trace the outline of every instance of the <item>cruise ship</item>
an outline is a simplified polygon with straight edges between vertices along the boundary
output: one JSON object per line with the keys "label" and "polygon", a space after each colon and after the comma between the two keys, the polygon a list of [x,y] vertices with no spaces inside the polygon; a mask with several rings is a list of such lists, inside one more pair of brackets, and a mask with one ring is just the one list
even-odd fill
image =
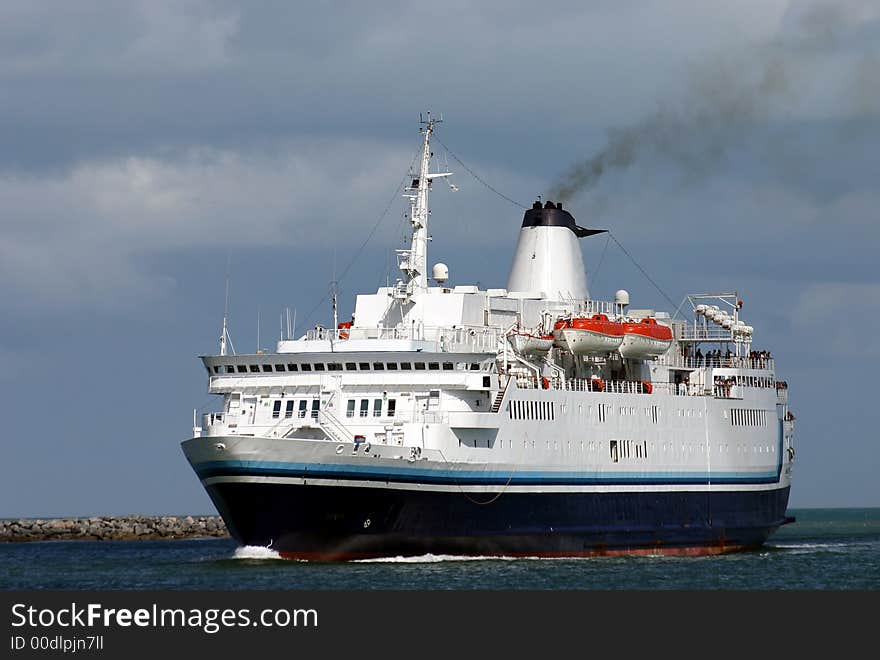
{"label": "cruise ship", "polygon": [[431,183],[451,175],[432,168],[431,140],[439,122],[429,116],[420,122],[420,149],[404,191],[409,202],[410,244],[396,253],[400,276],[394,284],[357,296],[351,319],[279,339],[275,351],[236,355],[230,348],[225,318],[218,354],[201,356],[216,410],[194,413],[193,437],[181,443],[185,455],[238,544],[269,547],[285,558],[323,561],[393,556],[445,555],[558,557],[621,554],[704,555],[756,549],[785,522],[795,454],[787,384],[778,377],[773,354],[755,342],[759,332],[742,318],[742,301],[736,291],[683,295],[683,314],[631,306],[629,292],[619,289],[611,301],[590,298],[580,241],[605,230],[583,228],[560,202],[538,201],[524,212],[505,288],[451,285],[447,265],[428,262]]}

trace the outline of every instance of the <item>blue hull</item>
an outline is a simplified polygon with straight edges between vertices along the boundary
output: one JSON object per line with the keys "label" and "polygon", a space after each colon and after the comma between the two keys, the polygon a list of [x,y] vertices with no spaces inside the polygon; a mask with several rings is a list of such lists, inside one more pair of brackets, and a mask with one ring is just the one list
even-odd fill
{"label": "blue hull", "polygon": [[326,560],[425,554],[523,556],[585,556],[611,554],[710,554],[758,548],[786,519],[789,487],[758,491],[698,492],[533,493],[467,493],[460,491],[439,492],[336,486],[225,482],[205,486],[234,539],[244,545],[270,546],[285,557]]}

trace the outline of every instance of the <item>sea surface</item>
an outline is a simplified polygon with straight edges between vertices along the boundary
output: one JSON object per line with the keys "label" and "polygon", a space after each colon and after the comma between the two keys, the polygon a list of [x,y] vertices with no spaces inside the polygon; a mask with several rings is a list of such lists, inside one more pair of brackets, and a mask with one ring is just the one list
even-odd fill
{"label": "sea surface", "polygon": [[655,556],[563,559],[493,558],[430,556],[333,563],[280,560],[265,548],[239,547],[230,539],[151,541],[55,541],[31,543],[0,543],[0,589],[156,589],[167,590],[222,589],[373,590],[377,589],[460,590],[480,589],[497,590],[531,589],[662,590],[880,590],[880,508],[863,509],[803,509],[789,511],[798,521],[777,531],[760,551],[699,558]]}

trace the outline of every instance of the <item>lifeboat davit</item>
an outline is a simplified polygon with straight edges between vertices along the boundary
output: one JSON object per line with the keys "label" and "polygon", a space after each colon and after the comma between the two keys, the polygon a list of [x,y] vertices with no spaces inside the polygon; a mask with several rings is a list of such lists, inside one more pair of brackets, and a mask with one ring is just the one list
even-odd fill
{"label": "lifeboat davit", "polygon": [[552,348],[554,341],[553,335],[534,335],[527,333],[514,333],[509,336],[511,344],[516,352],[522,355],[539,354],[547,353]]}
{"label": "lifeboat davit", "polygon": [[649,317],[637,322],[626,322],[622,324],[624,334],[623,339],[618,350],[622,357],[630,359],[643,359],[664,355],[672,343],[672,330],[667,326],[659,324],[655,319]]}
{"label": "lifeboat davit", "polygon": [[611,322],[605,314],[596,314],[588,318],[578,317],[567,319],[560,319],[554,326],[553,336],[556,344],[562,348],[576,355],[590,355],[607,354],[619,348],[624,338],[623,324]]}

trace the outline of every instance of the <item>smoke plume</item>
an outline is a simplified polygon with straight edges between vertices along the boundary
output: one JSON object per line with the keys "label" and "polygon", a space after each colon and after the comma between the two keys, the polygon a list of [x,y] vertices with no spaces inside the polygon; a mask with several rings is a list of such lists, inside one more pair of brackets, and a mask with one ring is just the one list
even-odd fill
{"label": "smoke plume", "polygon": [[[546,198],[565,201],[596,186],[606,172],[625,169],[651,156],[664,164],[674,164],[687,180],[710,175],[729,152],[754,140],[772,122],[794,112],[826,82],[820,76],[833,77],[833,84],[841,86],[833,111],[837,119],[877,118],[880,110],[880,85],[876,65],[880,58],[880,7],[866,0],[823,1],[790,4],[776,38],[738,53],[719,53],[693,68],[683,93],[677,99],[665,101],[656,113],[634,124],[610,130],[601,151],[574,165],[549,190]],[[773,145],[764,143],[763,148],[772,149]]]}

